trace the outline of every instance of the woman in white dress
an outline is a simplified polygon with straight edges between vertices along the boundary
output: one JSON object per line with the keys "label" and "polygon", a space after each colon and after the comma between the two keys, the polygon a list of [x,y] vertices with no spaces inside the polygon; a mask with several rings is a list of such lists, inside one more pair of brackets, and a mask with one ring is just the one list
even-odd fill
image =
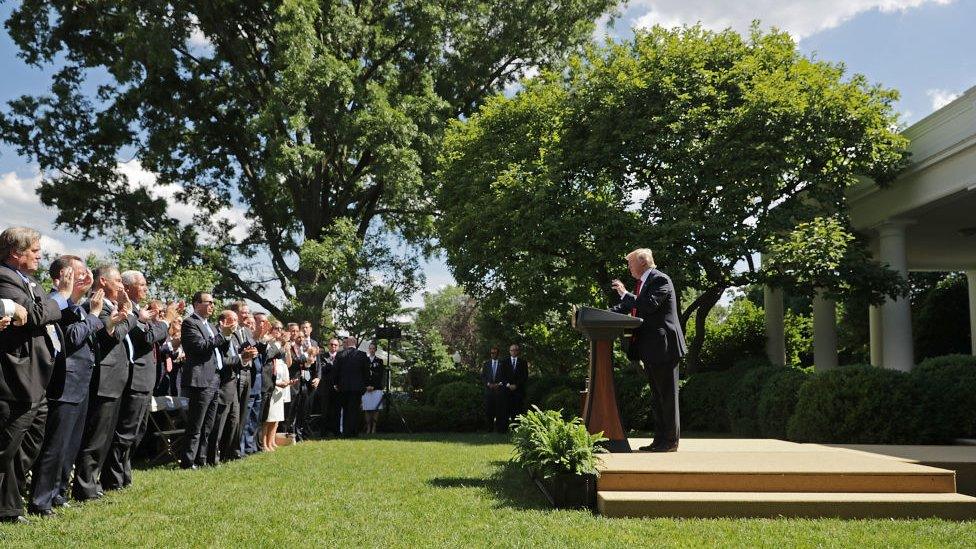
{"label": "woman in white dress", "polygon": [[263,447],[266,451],[274,451],[277,447],[276,438],[278,423],[285,419],[284,404],[290,399],[291,385],[288,369],[292,358],[288,351],[282,324],[276,321],[272,324],[271,337],[267,344],[266,356],[273,370],[273,377],[275,386],[268,404],[262,433]]}
{"label": "woman in white dress", "polygon": [[369,369],[369,375],[366,381],[366,389],[361,400],[365,421],[365,432],[368,434],[376,433],[379,411],[382,406],[383,389],[385,385],[385,369],[381,360],[376,357],[377,346],[373,342],[368,347]]}

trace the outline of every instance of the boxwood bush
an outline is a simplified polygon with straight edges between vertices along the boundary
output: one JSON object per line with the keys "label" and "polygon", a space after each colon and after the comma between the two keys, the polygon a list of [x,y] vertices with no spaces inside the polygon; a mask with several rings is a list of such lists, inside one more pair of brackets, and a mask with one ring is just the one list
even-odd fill
{"label": "boxwood bush", "polygon": [[763,366],[750,368],[739,378],[731,388],[726,403],[726,411],[731,432],[739,436],[756,437],[763,435],[758,418],[758,405],[765,386],[769,379],[785,370],[784,366],[773,366],[767,362]]}
{"label": "boxwood bush", "polygon": [[920,390],[921,396],[918,414],[924,419],[920,425],[924,438],[944,443],[951,443],[954,438],[971,438],[976,436],[976,357],[968,355],[948,355],[925,360],[914,369],[911,374],[912,381]]}
{"label": "boxwood bush", "polygon": [[434,406],[444,420],[444,431],[471,431],[476,430],[485,423],[484,414],[484,393],[479,384],[468,381],[456,381],[442,385],[437,391]]}
{"label": "boxwood bush", "polygon": [[787,437],[787,426],[790,418],[793,414],[799,398],[799,393],[801,388],[811,375],[807,370],[792,368],[782,368],[767,378],[759,397],[756,412],[756,418],[760,432],[763,437],[783,439]]}

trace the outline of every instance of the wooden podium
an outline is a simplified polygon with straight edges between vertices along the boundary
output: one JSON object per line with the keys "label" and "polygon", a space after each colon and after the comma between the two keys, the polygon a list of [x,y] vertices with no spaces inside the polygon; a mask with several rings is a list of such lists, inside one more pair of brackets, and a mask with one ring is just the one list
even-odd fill
{"label": "wooden podium", "polygon": [[621,453],[632,451],[624,433],[617,403],[613,374],[612,358],[613,342],[627,330],[632,330],[640,326],[642,319],[635,317],[589,307],[575,307],[572,316],[572,326],[590,339],[590,355],[589,382],[583,414],[584,421],[590,434],[602,431],[609,440],[605,445],[610,452]]}

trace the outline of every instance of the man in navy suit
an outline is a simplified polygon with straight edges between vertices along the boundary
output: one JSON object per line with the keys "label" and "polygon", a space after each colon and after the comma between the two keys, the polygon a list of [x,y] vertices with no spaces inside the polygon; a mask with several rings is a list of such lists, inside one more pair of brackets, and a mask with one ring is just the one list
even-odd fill
{"label": "man in navy suit", "polygon": [[348,335],[345,339],[345,349],[336,355],[335,364],[335,376],[334,387],[340,398],[342,414],[342,437],[357,437],[359,428],[359,418],[361,410],[361,401],[369,374],[369,359],[366,353],[357,348],[357,338]]}
{"label": "man in navy suit", "polygon": [[23,516],[22,488],[26,479],[26,474],[40,449],[47,413],[46,389],[53,373],[56,357],[62,352],[60,328],[58,324],[73,292],[75,274],[70,267],[60,272],[55,293],[50,296],[43,292],[32,275],[38,268],[41,255],[39,233],[30,228],[15,227],[4,230],[0,237],[0,299],[13,300],[18,317],[16,321],[0,332],[0,522],[28,522]]}
{"label": "man in navy suit", "polygon": [[79,304],[93,284],[93,275],[79,257],[66,255],[53,260],[49,270],[52,280],[56,280],[64,268],[71,267],[76,274],[74,288],[70,300],[73,304],[63,311],[60,325],[63,336],[63,352],[58,354],[53,375],[47,391],[49,409],[42,448],[33,468],[31,498],[28,507],[28,513],[44,516],[52,515],[52,507],[66,506],[68,482],[74,459],[79,450],[87,412],[90,382],[95,363],[95,334],[105,326],[98,317],[102,311],[104,291],[99,289],[90,297],[87,310]]}
{"label": "man in navy suit", "polygon": [[228,316],[221,323],[219,330],[208,321],[214,310],[214,299],[210,293],[198,292],[192,298],[193,313],[184,320],[181,329],[181,339],[186,358],[183,368],[183,380],[189,400],[189,406],[184,450],[181,457],[180,466],[185,469],[201,467],[206,465],[208,441],[216,420],[218,390],[220,383],[220,371],[224,368],[223,357],[229,352],[230,338],[236,326],[236,320]]}
{"label": "man in navy suit", "polygon": [[651,249],[637,249],[626,256],[630,273],[637,282],[634,293],[628,292],[622,281],[614,280],[612,286],[620,294],[621,302],[611,310],[623,314],[630,314],[644,319],[641,325],[633,334],[629,356],[640,359],[652,391],[651,407],[655,425],[655,438],[650,446],[640,447],[641,451],[666,452],[677,451],[680,435],[680,419],[678,407],[678,362],[686,351],[684,336],[677,310],[677,297],[671,278],[657,269]]}

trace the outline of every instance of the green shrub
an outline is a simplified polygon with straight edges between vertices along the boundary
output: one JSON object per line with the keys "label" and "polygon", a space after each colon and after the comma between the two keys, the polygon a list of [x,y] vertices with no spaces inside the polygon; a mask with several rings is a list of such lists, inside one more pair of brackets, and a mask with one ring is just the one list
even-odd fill
{"label": "green shrub", "polygon": [[786,438],[789,419],[793,414],[797,404],[801,387],[806,382],[810,375],[807,371],[794,368],[784,368],[773,374],[768,378],[762,388],[756,410],[756,418],[761,436],[769,438]]}
{"label": "green shrub", "polygon": [[580,475],[589,474],[597,475],[598,454],[604,450],[596,444],[608,440],[600,434],[590,435],[581,418],[566,420],[556,411],[542,411],[533,406],[533,410],[517,417],[513,433],[514,454],[511,461],[523,467],[540,477],[546,478],[565,473]]}
{"label": "green shrub", "polygon": [[[705,327],[706,333],[700,356],[701,371],[727,370],[743,359],[764,360],[766,339],[764,310],[748,299],[737,299],[731,303],[723,316],[715,314],[709,316]],[[809,359],[812,342],[812,323],[810,318],[787,311],[784,321],[787,364],[797,366]],[[690,330],[687,338],[690,342],[694,330]]]}
{"label": "green shrub", "polygon": [[530,406],[534,405],[542,407],[551,394],[569,389],[583,390],[585,384],[581,382],[576,382],[567,375],[540,374],[541,375],[530,376],[526,385],[526,405]]}
{"label": "green shrub", "polygon": [[467,431],[476,430],[484,421],[484,393],[479,384],[468,381],[455,381],[444,385],[439,388],[435,398],[434,406],[443,419],[442,425],[444,431]]}
{"label": "green shrub", "polygon": [[540,408],[543,410],[550,410],[561,411],[564,418],[569,419],[580,416],[581,412],[580,407],[580,395],[579,391],[565,387],[551,393],[547,396],[544,405]]}
{"label": "green shrub", "polygon": [[636,369],[628,367],[615,371],[615,385],[622,424],[625,431],[644,431],[652,428],[652,420],[650,410],[650,388],[646,378],[643,373]]}
{"label": "green shrub", "polygon": [[725,407],[731,432],[737,435],[752,437],[761,436],[761,430],[758,419],[758,405],[763,388],[768,380],[785,369],[783,366],[772,366],[767,361],[764,365],[749,367],[730,389]]}
{"label": "green shrub", "polygon": [[[397,401],[395,405],[397,410],[403,417],[411,432],[436,432],[444,430],[442,416],[435,406],[424,404],[411,400]],[[383,411],[380,415],[381,423],[379,428],[384,432],[407,432],[397,413]]]}
{"label": "green shrub", "polygon": [[477,377],[472,373],[467,371],[454,369],[456,370],[446,370],[435,373],[429,377],[423,391],[423,399],[425,403],[432,404],[437,401],[437,394],[443,386],[457,382],[480,383]]}
{"label": "green shrub", "polygon": [[968,355],[949,355],[925,360],[912,371],[911,376],[914,384],[921,389],[920,414],[925,420],[921,425],[923,435],[938,442],[951,443],[954,438],[970,438],[976,435],[976,357]]}
{"label": "green shrub", "polygon": [[815,374],[802,386],[794,413],[788,423],[787,433],[790,439],[802,442],[859,443],[881,443],[898,444],[931,442],[920,435],[919,392],[907,373],[864,365],[855,365]]}
{"label": "green shrub", "polygon": [[687,431],[728,432],[730,428],[726,406],[730,389],[739,377],[743,375],[746,370],[736,368],[722,371],[697,373],[690,376],[679,391],[681,428]]}

